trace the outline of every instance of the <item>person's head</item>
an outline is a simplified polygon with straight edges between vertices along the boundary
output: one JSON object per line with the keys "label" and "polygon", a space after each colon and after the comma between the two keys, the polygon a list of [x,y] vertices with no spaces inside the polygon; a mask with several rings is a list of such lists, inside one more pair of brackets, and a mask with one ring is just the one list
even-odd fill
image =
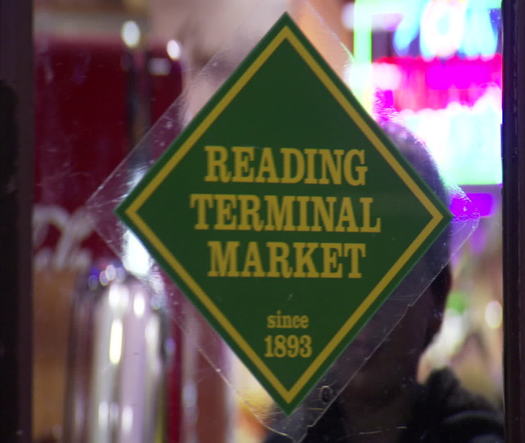
{"label": "person's head", "polygon": [[[450,228],[447,228],[434,243],[422,259],[422,267],[425,268],[430,278],[434,278],[421,298],[424,296],[432,298],[432,303],[434,307],[430,330],[426,336],[426,346],[428,346],[435,334],[439,331],[447,297],[451,286],[451,273],[449,265],[449,258]],[[388,121],[381,124],[381,127],[393,143],[418,174],[446,207],[449,205],[449,196],[443,182],[436,165],[425,145],[409,131],[401,125]],[[439,268],[443,269],[437,273]]]}
{"label": "person's head", "polygon": [[[449,254],[450,230],[448,227],[429,249],[422,259],[422,267],[425,268],[430,278],[434,277],[428,288],[416,303],[425,303],[420,299],[430,298],[433,309],[432,314],[428,320],[429,328],[425,335],[425,348],[429,345],[435,334],[439,331],[447,297],[451,286],[451,273],[449,265]],[[449,196],[434,161],[423,143],[416,138],[413,134],[401,125],[388,121],[381,124],[382,129],[405,158],[445,206],[449,206]],[[437,275],[433,275],[441,268]]]}
{"label": "person's head", "polygon": [[[440,329],[447,296],[451,285],[451,275],[448,263],[448,240],[449,232],[447,231],[432,245],[422,259],[416,272],[428,273],[428,278],[435,277],[429,285],[414,303],[408,307],[402,318],[350,383],[345,392],[346,397],[357,402],[383,402],[387,397],[397,395],[399,390],[416,381],[418,366],[421,356]],[[448,203],[447,193],[434,162],[423,144],[408,131],[398,124],[388,122],[381,125],[383,130],[414,169],[440,199],[446,204]]]}

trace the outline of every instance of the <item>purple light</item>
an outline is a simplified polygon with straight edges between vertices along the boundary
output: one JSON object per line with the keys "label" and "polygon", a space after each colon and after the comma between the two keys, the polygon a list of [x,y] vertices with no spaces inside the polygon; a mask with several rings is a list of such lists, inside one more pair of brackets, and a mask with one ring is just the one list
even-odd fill
{"label": "purple light", "polygon": [[494,201],[494,196],[489,193],[466,193],[467,199],[461,195],[455,195],[452,199],[449,208],[454,217],[461,219],[471,219],[481,217],[488,217],[493,215],[495,206]]}
{"label": "purple light", "polygon": [[478,208],[480,217],[488,217],[493,215],[495,207],[495,201],[494,196],[490,193],[467,193],[468,198],[472,201],[472,205]]}

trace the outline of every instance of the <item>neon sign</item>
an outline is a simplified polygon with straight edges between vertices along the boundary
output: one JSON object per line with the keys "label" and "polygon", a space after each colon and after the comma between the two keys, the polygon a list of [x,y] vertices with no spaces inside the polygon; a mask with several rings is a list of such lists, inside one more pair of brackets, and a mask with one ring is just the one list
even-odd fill
{"label": "neon sign", "polygon": [[428,60],[412,57],[391,57],[380,59],[373,66],[374,85],[376,89],[375,113],[378,120],[397,119],[425,142],[449,182],[472,185],[501,183],[500,131],[501,117],[502,56],[497,54],[490,59],[464,59],[454,56],[445,63],[438,59]]}
{"label": "neon sign", "polygon": [[424,58],[447,58],[457,53],[467,57],[473,57],[478,56],[487,57],[492,55],[496,52],[498,40],[497,30],[493,23],[493,19],[500,9],[492,0],[426,0],[422,2],[411,3],[412,7],[405,14],[394,35],[394,47],[399,54],[404,55],[408,53],[410,46],[419,34],[419,43],[421,54]]}
{"label": "neon sign", "polygon": [[500,143],[501,107],[501,90],[495,87],[487,89],[484,95],[471,108],[452,101],[445,109],[423,109],[418,111],[406,110],[400,112],[399,119],[417,136],[423,140],[429,149],[444,175],[445,181],[453,183],[473,185],[488,184],[498,184],[502,182]]}

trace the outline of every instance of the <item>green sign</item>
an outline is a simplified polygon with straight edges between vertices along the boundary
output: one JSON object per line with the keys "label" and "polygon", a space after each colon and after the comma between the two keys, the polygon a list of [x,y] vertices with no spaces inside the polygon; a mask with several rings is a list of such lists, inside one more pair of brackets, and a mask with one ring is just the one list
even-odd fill
{"label": "green sign", "polygon": [[275,25],[118,208],[119,217],[139,236],[149,251],[232,348],[286,413],[291,413],[450,221],[450,214],[404,160],[286,13]]}

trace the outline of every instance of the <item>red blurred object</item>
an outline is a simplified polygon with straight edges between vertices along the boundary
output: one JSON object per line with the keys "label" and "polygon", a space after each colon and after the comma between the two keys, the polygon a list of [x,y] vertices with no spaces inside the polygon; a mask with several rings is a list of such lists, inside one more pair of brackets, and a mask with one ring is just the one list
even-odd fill
{"label": "red blurred object", "polygon": [[[138,103],[142,115],[147,115],[142,121],[141,134],[161,115],[179,94],[182,86],[180,65],[170,60],[164,50],[155,48],[144,53],[155,54],[155,60],[166,68],[160,76],[150,69],[151,62],[138,67],[133,63],[139,57],[132,57],[121,41],[82,40],[78,39],[70,40],[53,37],[39,36],[35,42],[36,54],[36,103],[35,202],[38,208],[46,207],[64,210],[70,216],[81,207],[97,188],[114,169],[138,140],[133,140],[137,109],[137,97],[141,97]],[[103,241],[93,234],[81,245],[89,250],[94,258],[103,257],[111,254]],[[56,229],[49,231],[42,245],[53,248],[59,240],[61,233]]]}
{"label": "red blurred object", "polygon": [[[137,141],[136,137],[146,131],[179,95],[182,89],[181,70],[179,63],[171,60],[161,47],[132,53],[119,41],[68,39],[39,35],[35,42],[36,77],[35,148],[35,224],[36,228],[35,261],[38,271],[39,255],[55,268],[75,266],[71,263],[80,263],[88,267],[91,261],[112,258],[112,253],[101,238],[83,225],[82,208],[86,201],[117,166]],[[180,345],[170,378],[167,397],[170,441],[177,442],[180,422]],[[81,255],[84,261],[75,261]],[[175,341],[180,341],[177,331]]]}
{"label": "red blurred object", "polygon": [[[68,41],[60,39],[40,37],[35,43],[36,51],[36,114],[35,135],[36,141],[35,160],[35,203],[41,206],[59,208],[71,215],[82,205],[124,156],[129,147],[126,124],[126,92],[127,74],[122,67],[123,46],[119,44],[83,41]],[[109,253],[101,240],[91,237],[89,247],[97,255],[104,255]],[[55,230],[44,243],[52,248],[62,233]]]}

